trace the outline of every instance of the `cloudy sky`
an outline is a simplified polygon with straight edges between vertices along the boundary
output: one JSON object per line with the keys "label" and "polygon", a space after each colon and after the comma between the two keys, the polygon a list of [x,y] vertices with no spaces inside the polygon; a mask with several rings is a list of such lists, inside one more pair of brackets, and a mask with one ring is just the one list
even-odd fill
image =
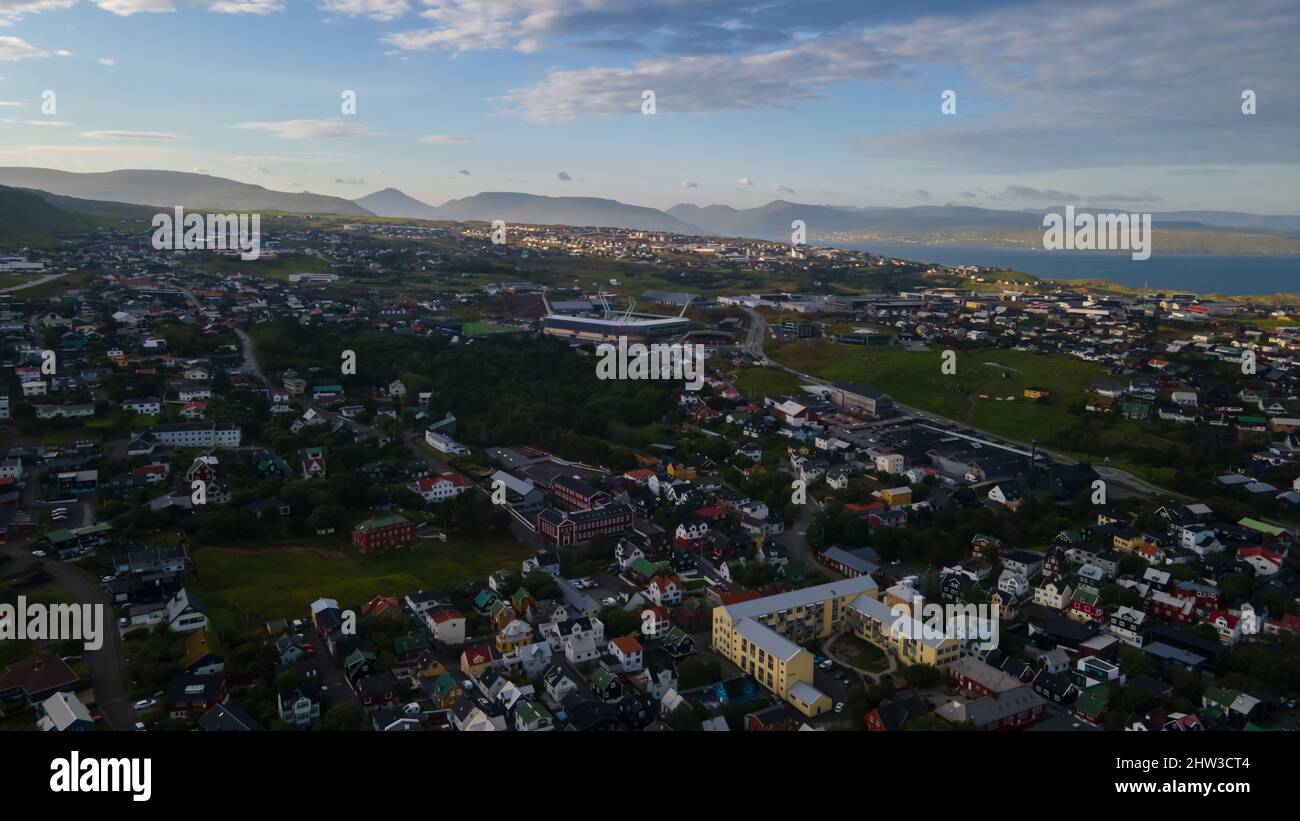
{"label": "cloudy sky", "polygon": [[[1003,208],[1104,204],[1142,210],[1211,209],[1300,214],[1300,7],[1292,0],[1253,0],[1247,7],[1211,0],[973,3],[966,0],[265,0],[0,0],[0,163],[89,171],[144,167],[206,172],[282,190],[305,190],[354,198],[391,185],[432,203],[487,190],[603,196],[662,208],[681,202],[753,207],[774,199],[849,205],[967,204]],[[1242,114],[1243,91],[1254,91],[1256,114]],[[655,91],[655,114],[642,114],[644,90]],[[346,90],[356,92],[356,114],[342,111]],[[941,110],[946,90],[955,92],[955,113]]]}

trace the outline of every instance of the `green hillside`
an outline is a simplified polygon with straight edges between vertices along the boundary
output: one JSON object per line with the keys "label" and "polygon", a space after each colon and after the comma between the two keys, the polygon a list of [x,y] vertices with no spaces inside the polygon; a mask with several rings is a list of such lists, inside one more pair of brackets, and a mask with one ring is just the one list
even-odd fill
{"label": "green hillside", "polygon": [[39,195],[11,188],[0,187],[0,249],[16,249],[27,246],[39,247],[53,245],[62,237],[73,234],[93,232],[98,226],[98,221],[88,215],[59,208],[49,204]]}

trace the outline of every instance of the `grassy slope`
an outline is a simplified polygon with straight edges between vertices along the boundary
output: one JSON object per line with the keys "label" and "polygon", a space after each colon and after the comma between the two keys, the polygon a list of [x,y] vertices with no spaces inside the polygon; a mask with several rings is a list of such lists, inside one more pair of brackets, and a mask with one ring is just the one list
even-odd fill
{"label": "grassy slope", "polygon": [[18,248],[26,246],[42,247],[55,244],[61,236],[91,232],[98,226],[98,221],[86,215],[57,208],[45,202],[39,195],[0,186],[0,248]]}

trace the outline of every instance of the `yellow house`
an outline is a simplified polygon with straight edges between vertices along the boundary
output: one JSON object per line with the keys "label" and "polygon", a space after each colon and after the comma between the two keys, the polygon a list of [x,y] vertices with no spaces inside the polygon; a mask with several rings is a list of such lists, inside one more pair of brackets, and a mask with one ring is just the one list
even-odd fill
{"label": "yellow house", "polygon": [[695,468],[680,462],[673,461],[668,464],[666,471],[669,475],[680,480],[687,481],[692,481],[698,478],[698,474]]}
{"label": "yellow house", "polygon": [[497,649],[503,654],[511,652],[519,648],[533,643],[534,638],[531,626],[519,620],[513,620],[497,634],[496,643]]}
{"label": "yellow house", "polygon": [[881,492],[881,497],[891,508],[911,504],[912,500],[912,492],[910,487],[904,486],[894,488],[886,489]]}
{"label": "yellow house", "polygon": [[870,576],[862,576],[735,604],[718,606],[713,612],[712,647],[764,686],[784,699],[805,715],[817,715],[832,708],[831,699],[813,686],[813,656],[796,643],[825,638],[840,630],[851,600],[864,595],[876,596],[878,586]]}
{"label": "yellow house", "polygon": [[1144,540],[1140,533],[1122,531],[1113,534],[1112,541],[1114,549],[1125,552],[1137,552]]}

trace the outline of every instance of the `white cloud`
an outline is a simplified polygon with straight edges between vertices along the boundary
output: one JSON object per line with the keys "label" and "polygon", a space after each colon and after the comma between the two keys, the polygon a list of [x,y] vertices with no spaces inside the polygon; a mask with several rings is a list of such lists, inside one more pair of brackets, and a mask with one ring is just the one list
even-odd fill
{"label": "white cloud", "polygon": [[0,0],[0,27],[10,26],[22,19],[23,15],[39,13],[46,11],[67,9],[75,5],[76,0]]}
{"label": "white cloud", "polygon": [[421,142],[437,144],[458,144],[474,142],[474,138],[466,136],[451,135],[445,134],[431,134],[420,138]]}
{"label": "white cloud", "polygon": [[288,120],[268,122],[249,122],[238,124],[232,127],[242,129],[268,132],[285,139],[351,138],[361,136],[367,133],[364,126],[327,120]]}
{"label": "white cloud", "polygon": [[742,176],[737,182],[738,185],[746,187],[754,186],[754,182],[747,176]]}
{"label": "white cloud", "polygon": [[350,17],[365,17],[382,22],[391,21],[399,18],[411,9],[407,0],[323,0],[321,7],[323,11]]}
{"label": "white cloud", "polygon": [[95,139],[135,140],[148,141],[171,141],[181,139],[179,135],[168,132],[105,130],[99,131],[89,131],[83,132],[79,135],[86,138]]}
{"label": "white cloud", "polygon": [[209,4],[209,9],[217,13],[236,14],[244,14],[267,15],[284,10],[284,5],[276,0],[218,0]]}
{"label": "white cloud", "polygon": [[151,13],[174,12],[176,7],[171,0],[94,0],[95,5],[104,10],[120,16],[128,16],[138,13]]}
{"label": "white cloud", "polygon": [[98,61],[99,64],[110,67],[114,66],[116,61],[112,58],[99,58]]}
{"label": "white cloud", "polygon": [[772,186],[772,191],[777,194],[792,194],[796,193],[793,189],[779,183]]}
{"label": "white cloud", "polygon": [[[199,0],[199,4],[216,13],[266,15],[284,10],[284,4],[278,0]],[[176,0],[93,0],[94,4],[103,10],[121,16],[129,16],[139,13],[168,13],[176,11]]]}
{"label": "white cloud", "polygon": [[0,36],[0,61],[14,61],[26,59],[56,56],[70,56],[71,52],[64,50],[48,51],[37,48],[21,38],[14,36]]}
{"label": "white cloud", "polygon": [[[1295,0],[1258,0],[1247,15],[1229,5],[1193,0],[1108,0],[1067,6],[1036,0],[1013,6],[970,7],[960,13],[915,13],[875,24],[847,6],[835,13],[850,21],[834,29],[811,22],[796,36],[745,40],[746,50],[689,48],[625,65],[551,69],[538,80],[511,89],[501,99],[507,112],[531,122],[563,122],[604,115],[638,115],[640,89],[655,88],[661,115],[790,108],[867,84],[887,84],[919,96],[932,95],[935,120],[904,132],[872,131],[851,145],[874,156],[908,158],[948,167],[981,167],[993,172],[1158,164],[1230,165],[1295,162],[1295,134],[1300,128],[1300,87],[1294,81]],[[545,0],[480,0],[485,15],[531,24],[533,31],[511,31],[507,43],[516,46],[523,38],[566,33],[561,25],[544,13]],[[939,119],[941,83],[928,87],[935,75],[962,77],[958,115]],[[1239,110],[1241,89],[1252,88],[1271,104],[1256,117],[1244,117]],[[430,45],[463,48],[474,41],[471,31],[441,28]],[[468,9],[470,0],[449,0],[444,9]],[[761,4],[756,14],[783,4]],[[705,14],[692,8],[681,15]]]}
{"label": "white cloud", "polygon": [[685,180],[681,180],[679,184],[681,188],[687,188],[689,189],[698,188],[700,184],[697,182]]}

